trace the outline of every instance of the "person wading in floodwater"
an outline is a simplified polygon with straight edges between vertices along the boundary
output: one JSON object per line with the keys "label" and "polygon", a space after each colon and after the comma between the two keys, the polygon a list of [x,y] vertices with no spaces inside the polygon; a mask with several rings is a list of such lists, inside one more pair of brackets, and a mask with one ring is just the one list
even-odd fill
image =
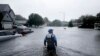
{"label": "person wading in floodwater", "polygon": [[53,52],[51,53],[56,54],[57,41],[56,37],[53,33],[53,29],[49,29],[48,32],[48,33],[45,38],[44,41],[44,46],[47,47],[47,52],[49,53]]}

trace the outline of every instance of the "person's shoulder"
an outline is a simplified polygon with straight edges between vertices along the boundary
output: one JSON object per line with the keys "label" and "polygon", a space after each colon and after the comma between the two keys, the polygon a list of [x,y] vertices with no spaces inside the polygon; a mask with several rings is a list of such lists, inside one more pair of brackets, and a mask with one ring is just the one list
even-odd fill
{"label": "person's shoulder", "polygon": [[47,38],[51,38],[51,34],[47,34],[46,36]]}
{"label": "person's shoulder", "polygon": [[55,37],[55,34],[52,34],[52,37]]}

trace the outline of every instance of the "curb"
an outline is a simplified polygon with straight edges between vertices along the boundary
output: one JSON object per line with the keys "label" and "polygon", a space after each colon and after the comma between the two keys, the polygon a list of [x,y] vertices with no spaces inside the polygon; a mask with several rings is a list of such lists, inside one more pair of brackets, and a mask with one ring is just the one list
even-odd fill
{"label": "curb", "polygon": [[0,42],[12,39],[17,37],[21,37],[23,35],[19,34],[14,34],[16,35],[12,35],[0,36]]}

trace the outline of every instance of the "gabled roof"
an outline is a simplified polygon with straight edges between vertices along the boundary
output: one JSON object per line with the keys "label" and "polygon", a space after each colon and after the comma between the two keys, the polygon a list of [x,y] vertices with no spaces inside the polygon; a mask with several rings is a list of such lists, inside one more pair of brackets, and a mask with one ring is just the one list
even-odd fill
{"label": "gabled roof", "polygon": [[23,20],[27,21],[28,20],[20,15],[16,15],[15,21],[16,20]]}
{"label": "gabled roof", "polygon": [[[0,4],[0,14],[1,12],[3,16],[7,14],[9,15],[9,16],[13,21],[14,23],[15,19],[15,17],[14,19],[15,15],[13,11],[8,4]],[[10,14],[8,13],[12,12],[14,16],[13,16]]]}
{"label": "gabled roof", "polygon": [[0,11],[10,11],[11,9],[9,5],[7,4],[0,4]]}

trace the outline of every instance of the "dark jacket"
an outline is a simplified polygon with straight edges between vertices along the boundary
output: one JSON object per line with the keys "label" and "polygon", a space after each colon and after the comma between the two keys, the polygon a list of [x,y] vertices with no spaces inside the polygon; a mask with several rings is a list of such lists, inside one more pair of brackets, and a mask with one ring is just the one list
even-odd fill
{"label": "dark jacket", "polygon": [[[44,40],[44,45],[46,46],[47,45],[48,46],[49,45],[48,40],[50,38],[51,38],[52,44],[51,46],[57,46],[57,40],[55,35],[53,34],[49,34],[51,33],[47,34]],[[47,43],[47,44],[46,45],[46,43]]]}

